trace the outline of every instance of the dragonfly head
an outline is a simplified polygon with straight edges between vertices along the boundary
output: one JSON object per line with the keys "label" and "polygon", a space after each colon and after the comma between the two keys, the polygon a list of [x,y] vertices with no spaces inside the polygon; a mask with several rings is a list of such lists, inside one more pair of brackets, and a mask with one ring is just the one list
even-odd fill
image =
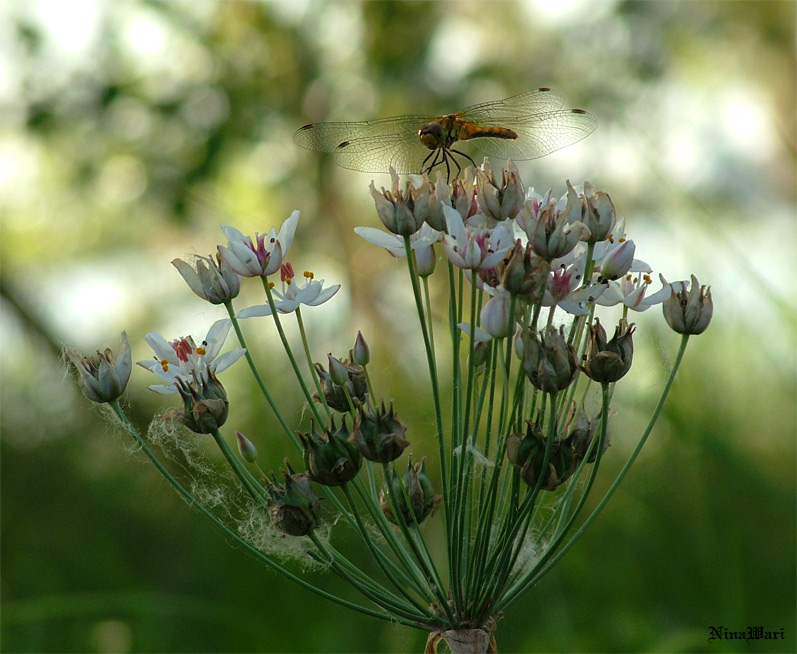
{"label": "dragonfly head", "polygon": [[434,150],[445,145],[445,132],[442,126],[437,121],[423,126],[418,132],[418,136],[422,144],[430,150]]}

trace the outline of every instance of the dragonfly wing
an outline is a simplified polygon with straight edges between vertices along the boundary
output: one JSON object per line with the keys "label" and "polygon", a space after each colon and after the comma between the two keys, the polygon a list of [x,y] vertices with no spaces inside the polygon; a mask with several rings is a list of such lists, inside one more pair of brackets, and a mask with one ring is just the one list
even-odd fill
{"label": "dragonfly wing", "polygon": [[517,133],[518,139],[476,138],[466,142],[492,157],[517,161],[538,158],[575,143],[592,133],[597,125],[597,120],[591,114],[578,110],[559,110],[509,119],[502,123],[501,127],[506,127]]}
{"label": "dragonfly wing", "polygon": [[316,151],[333,153],[337,164],[343,167],[364,172],[388,172],[391,165],[399,174],[420,173],[423,160],[430,152],[419,140],[418,129],[434,119],[428,116],[401,116],[366,122],[339,122],[317,123],[304,126],[294,134],[294,141],[302,147]]}
{"label": "dragonfly wing", "polygon": [[501,121],[506,119],[560,110],[564,103],[563,98],[556,92],[547,88],[541,88],[510,97],[504,100],[488,102],[472,105],[459,112],[457,116],[465,120],[485,125],[502,126]]}

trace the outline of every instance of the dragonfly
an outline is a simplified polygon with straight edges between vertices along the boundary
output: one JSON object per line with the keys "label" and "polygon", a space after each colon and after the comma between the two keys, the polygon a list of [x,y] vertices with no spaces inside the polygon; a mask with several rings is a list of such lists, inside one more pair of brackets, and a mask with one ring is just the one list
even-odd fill
{"label": "dragonfly", "polygon": [[446,178],[450,179],[453,164],[458,176],[466,160],[476,167],[474,149],[492,157],[516,161],[538,158],[575,143],[589,135],[598,126],[595,117],[581,109],[562,109],[565,100],[551,88],[539,88],[502,100],[475,104],[455,113],[436,116],[424,115],[406,115],[361,122],[323,122],[304,125],[295,132],[294,141],[303,148],[332,154],[336,163],[344,168],[371,173],[389,172],[391,168],[400,174],[429,173],[436,168],[446,168]]}

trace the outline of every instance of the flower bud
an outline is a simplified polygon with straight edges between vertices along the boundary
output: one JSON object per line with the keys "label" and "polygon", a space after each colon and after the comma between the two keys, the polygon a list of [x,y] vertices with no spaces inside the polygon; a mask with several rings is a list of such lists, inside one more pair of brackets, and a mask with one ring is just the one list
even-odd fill
{"label": "flower bud", "polygon": [[95,355],[83,356],[73,348],[66,348],[64,353],[77,372],[77,382],[85,396],[93,402],[102,403],[110,402],[121,396],[128,382],[132,367],[131,350],[126,332],[122,332],[120,342],[119,354],[117,360],[109,348],[103,352],[97,351]]}
{"label": "flower bud", "polygon": [[635,243],[631,240],[624,240],[610,246],[600,265],[600,277],[604,280],[616,280],[625,275],[630,269],[633,262],[635,251]]}
{"label": "flower bud", "polygon": [[387,463],[398,458],[406,447],[410,444],[405,437],[406,426],[395,416],[392,401],[388,412],[382,400],[381,408],[376,410],[361,405],[355,421],[351,438],[357,445],[363,456],[372,462]]}
{"label": "flower bud", "polygon": [[421,277],[428,277],[434,272],[436,265],[436,254],[433,245],[428,245],[414,250],[417,270],[418,275]]}
{"label": "flower bud", "polygon": [[235,432],[239,453],[243,459],[250,463],[254,462],[257,458],[258,454],[257,448],[252,441],[241,432],[237,430]]}
{"label": "flower bud", "polygon": [[183,409],[174,411],[177,419],[196,433],[205,434],[215,432],[226,422],[229,408],[226,391],[210,368],[201,373],[193,373],[193,379],[188,381],[178,376],[175,383],[184,405]]}
{"label": "flower bud", "polygon": [[[314,365],[326,403],[331,408],[344,413],[348,412],[350,408],[346,394],[343,389],[343,385],[337,383],[333,380],[332,372],[338,380],[342,380],[351,397],[360,402],[364,402],[367,395],[367,384],[362,366],[347,360],[341,361],[330,356],[330,360],[334,359],[338,364],[330,363],[331,369],[328,373],[320,363]],[[315,393],[314,400],[321,402],[319,395]]]}
{"label": "flower bud", "polygon": [[608,342],[605,331],[596,318],[594,323],[589,326],[589,338],[584,360],[583,370],[593,380],[603,384],[619,381],[631,368],[633,356],[633,347],[632,336],[634,329],[634,325],[629,325],[625,319],[621,319],[612,339]]}
{"label": "flower bud", "polygon": [[555,393],[564,389],[572,382],[578,369],[576,356],[574,348],[566,342],[563,326],[558,332],[554,327],[550,326],[538,334],[531,329],[527,329],[522,333],[524,370],[531,383],[540,390],[550,393]]}
{"label": "flower bud", "polygon": [[390,488],[388,492],[382,492],[381,503],[381,509],[390,522],[394,524],[399,524],[393,512],[391,501],[397,501],[398,509],[405,523],[412,524],[414,514],[414,520],[419,524],[438,509],[443,500],[442,496],[435,494],[431,482],[425,472],[425,458],[418,464],[414,465],[409,461],[407,470],[400,481],[394,470],[389,481]]}
{"label": "flower bud", "polygon": [[[663,302],[663,310],[665,318],[668,324],[676,333],[696,335],[704,332],[710,323],[713,313],[713,302],[710,287],[700,286],[696,277],[691,275],[691,287],[688,291],[686,282],[676,282],[670,285],[671,289],[671,297]],[[666,280],[661,276],[662,283],[667,284]]]}
{"label": "flower bud", "polygon": [[491,353],[491,348],[489,342],[479,341],[474,344],[473,356],[471,364],[479,374],[483,370]]}
{"label": "flower bud", "polygon": [[349,378],[348,371],[343,362],[329,354],[328,355],[329,372],[332,382],[340,386],[345,385]]}
{"label": "flower bud", "polygon": [[304,460],[311,480],[326,486],[340,486],[355,478],[359,471],[362,463],[362,456],[356,444],[351,441],[344,417],[341,427],[337,429],[333,419],[331,427],[321,432],[317,431],[313,422],[311,433],[299,434],[304,450]]}
{"label": "flower bud", "polygon": [[513,325],[510,321],[511,298],[508,294],[503,294],[492,297],[482,308],[480,315],[480,322],[481,326],[487,333],[496,338],[504,338],[513,334]]}
{"label": "flower bud", "polygon": [[366,366],[370,361],[370,350],[367,342],[359,330],[354,347],[351,353],[351,358],[354,363],[360,366]]}
{"label": "flower bud", "polygon": [[241,284],[241,276],[232,270],[218,251],[214,260],[213,256],[197,256],[193,266],[177,257],[171,262],[175,267],[194,293],[201,298],[213,304],[220,304],[228,302],[238,296]]}
{"label": "flower bud", "polygon": [[320,500],[311,488],[307,473],[294,473],[286,458],[285,462],[289,472],[282,471],[285,480],[285,484],[279,484],[272,472],[273,481],[269,481],[268,488],[269,495],[268,504],[269,514],[274,525],[283,532],[292,536],[304,536],[320,525]]}

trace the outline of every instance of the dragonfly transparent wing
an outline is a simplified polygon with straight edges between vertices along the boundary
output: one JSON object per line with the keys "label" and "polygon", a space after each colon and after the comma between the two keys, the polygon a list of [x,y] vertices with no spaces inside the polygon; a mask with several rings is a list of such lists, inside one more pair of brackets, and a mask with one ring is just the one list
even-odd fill
{"label": "dragonfly transparent wing", "polygon": [[330,122],[305,125],[294,134],[294,140],[299,146],[316,151],[332,153],[337,164],[345,168],[366,172],[388,172],[391,166],[400,174],[418,173],[423,167],[423,161],[431,152],[419,141],[418,130],[424,125],[433,121],[433,117],[407,115],[365,122]]}
{"label": "dragonfly transparent wing", "polygon": [[504,119],[543,113],[560,110],[564,103],[563,99],[557,92],[547,88],[541,88],[513,96],[504,100],[481,103],[469,106],[457,114],[462,119],[471,122],[488,125],[501,126],[499,121]]}
{"label": "dragonfly transparent wing", "polygon": [[458,116],[464,120],[478,125],[508,128],[517,133],[518,139],[477,138],[466,142],[490,156],[504,159],[523,160],[541,157],[574,143],[589,135],[598,125],[594,116],[581,110],[561,110],[564,100],[554,91],[542,88],[500,101],[483,103],[467,107]]}

